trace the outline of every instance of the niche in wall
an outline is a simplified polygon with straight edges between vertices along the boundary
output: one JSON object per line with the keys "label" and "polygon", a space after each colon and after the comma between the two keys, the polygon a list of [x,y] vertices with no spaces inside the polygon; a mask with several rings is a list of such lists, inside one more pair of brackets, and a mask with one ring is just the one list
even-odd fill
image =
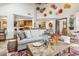
{"label": "niche in wall", "polygon": [[7,17],[5,16],[0,16],[0,29],[5,29],[6,31],[7,27]]}
{"label": "niche in wall", "polygon": [[27,18],[19,16],[18,18],[17,16],[14,22],[14,27],[18,29],[24,29],[25,30],[33,28],[32,27],[32,19]]}
{"label": "niche in wall", "polygon": [[14,22],[16,23],[15,26],[16,27],[19,29],[31,29],[32,27],[32,20],[19,20]]}
{"label": "niche in wall", "polygon": [[38,22],[37,27],[41,29],[45,29],[46,27],[46,21],[42,20],[37,21],[37,24]]}
{"label": "niche in wall", "polygon": [[42,29],[49,29],[50,27],[49,28],[49,23],[53,24],[52,25],[52,28],[55,33],[55,19],[38,19],[36,22],[36,24],[37,28]]}

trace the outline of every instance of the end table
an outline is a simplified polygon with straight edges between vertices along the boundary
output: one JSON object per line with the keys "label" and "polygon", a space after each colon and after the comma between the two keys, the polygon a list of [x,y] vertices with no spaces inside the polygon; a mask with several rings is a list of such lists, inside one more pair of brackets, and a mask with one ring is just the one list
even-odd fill
{"label": "end table", "polygon": [[13,40],[9,40],[8,43],[7,47],[8,51],[8,52],[12,52],[17,50],[17,40],[15,39],[11,39]]}

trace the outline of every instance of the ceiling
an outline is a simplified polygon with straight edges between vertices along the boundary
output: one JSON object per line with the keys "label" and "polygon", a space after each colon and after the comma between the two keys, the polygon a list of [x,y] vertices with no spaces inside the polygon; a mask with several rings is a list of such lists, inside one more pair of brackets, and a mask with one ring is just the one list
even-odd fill
{"label": "ceiling", "polygon": [[0,6],[3,6],[9,4],[11,3],[0,3]]}

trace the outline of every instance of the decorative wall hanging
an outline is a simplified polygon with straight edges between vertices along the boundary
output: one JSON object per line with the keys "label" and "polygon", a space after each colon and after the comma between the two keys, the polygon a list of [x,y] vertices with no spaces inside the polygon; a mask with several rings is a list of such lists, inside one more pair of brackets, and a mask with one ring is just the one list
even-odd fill
{"label": "decorative wall hanging", "polygon": [[46,8],[43,8],[39,10],[41,11],[39,12],[43,13],[44,12]]}
{"label": "decorative wall hanging", "polygon": [[40,9],[40,7],[37,7],[36,10],[39,11]]}
{"label": "decorative wall hanging", "polygon": [[43,13],[44,11],[44,9],[40,9],[40,13]]}
{"label": "decorative wall hanging", "polygon": [[74,29],[74,22],[75,18],[74,15],[71,15],[69,21],[70,28],[69,26],[70,30],[72,30]]}
{"label": "decorative wall hanging", "polygon": [[59,7],[57,11],[60,15],[63,11],[61,7]]}
{"label": "decorative wall hanging", "polygon": [[53,2],[50,6],[51,8],[55,8],[55,4]]}
{"label": "decorative wall hanging", "polygon": [[71,8],[71,4],[67,3],[65,3],[64,6],[65,9]]}
{"label": "decorative wall hanging", "polygon": [[52,30],[53,25],[50,21],[49,25],[49,29],[50,27]]}
{"label": "decorative wall hanging", "polygon": [[57,6],[55,5],[54,9],[57,9]]}
{"label": "decorative wall hanging", "polygon": [[56,9],[57,9],[57,7],[53,2],[50,6],[51,8]]}
{"label": "decorative wall hanging", "polygon": [[44,15],[45,16],[47,16],[46,12]]}
{"label": "decorative wall hanging", "polygon": [[52,15],[53,13],[52,9],[51,11],[50,9],[49,14]]}
{"label": "decorative wall hanging", "polygon": [[[52,19],[48,20],[44,20],[46,21],[46,29],[53,29],[48,31],[50,31],[50,35],[51,34],[55,33],[55,29],[56,27],[55,22],[56,24],[56,19]],[[50,23],[51,23],[51,24],[50,25]]]}
{"label": "decorative wall hanging", "polygon": [[35,9],[41,13],[43,13],[44,12],[46,8],[42,8],[38,7]]}

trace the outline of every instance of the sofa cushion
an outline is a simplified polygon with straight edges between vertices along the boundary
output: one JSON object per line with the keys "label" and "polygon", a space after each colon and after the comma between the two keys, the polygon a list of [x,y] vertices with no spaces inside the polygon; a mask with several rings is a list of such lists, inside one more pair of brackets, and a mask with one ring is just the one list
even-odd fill
{"label": "sofa cushion", "polygon": [[34,40],[43,40],[44,39],[43,36],[39,36],[37,37],[33,37]]}
{"label": "sofa cushion", "polygon": [[31,38],[32,36],[31,35],[31,31],[30,30],[26,30],[24,31],[27,36],[27,38]]}
{"label": "sofa cushion", "polygon": [[21,40],[27,37],[24,31],[20,31],[19,30],[18,35],[20,37],[20,41]]}
{"label": "sofa cushion", "polygon": [[40,36],[43,35],[45,30],[43,29],[39,29],[38,32],[39,37]]}
{"label": "sofa cushion", "polygon": [[35,30],[31,30],[31,33],[32,37],[38,37],[39,35],[38,36],[39,33],[37,29],[33,29]]}
{"label": "sofa cushion", "polygon": [[33,38],[28,38],[18,41],[18,44],[26,44],[32,42],[43,40],[43,37],[31,37]]}

